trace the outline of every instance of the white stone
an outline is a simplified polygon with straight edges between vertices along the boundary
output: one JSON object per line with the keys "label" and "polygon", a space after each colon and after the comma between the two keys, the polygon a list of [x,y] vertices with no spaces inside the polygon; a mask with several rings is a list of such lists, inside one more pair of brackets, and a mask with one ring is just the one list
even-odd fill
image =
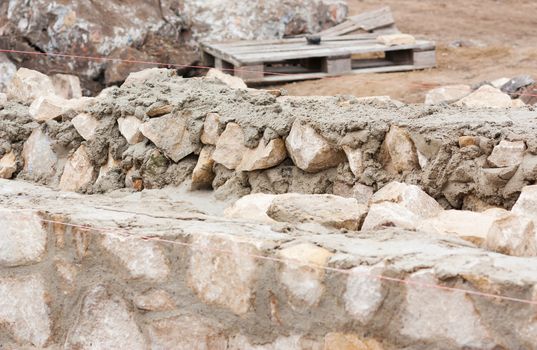
{"label": "white stone", "polygon": [[512,79],[504,77],[503,78],[499,78],[492,81],[491,80],[491,85],[496,88],[498,89],[502,89],[500,88]]}
{"label": "white stone", "polygon": [[26,277],[8,278],[0,278],[0,322],[20,345],[32,345],[39,348],[43,348],[47,343],[51,335],[52,323],[49,316],[50,311],[46,301],[47,298],[43,278],[39,276],[24,276]]}
{"label": "white stone", "polygon": [[286,145],[289,155],[297,167],[307,172],[316,172],[333,167],[344,161],[345,157],[344,153],[335,149],[318,133],[311,126],[302,124],[297,119],[293,124],[290,132],[286,140]]}
{"label": "white stone", "polygon": [[394,174],[398,174],[414,170],[419,169],[419,161],[416,148],[407,130],[396,126],[391,126],[389,131],[386,135],[383,143],[381,147],[381,161],[387,171]]}
{"label": "white stone", "polygon": [[241,78],[230,75],[225,73],[220,70],[211,67],[207,73],[206,77],[211,79],[215,79],[223,83],[229,87],[233,89],[247,89],[247,85],[245,83]]}
{"label": "white stone", "polygon": [[346,285],[346,290],[344,294],[345,308],[348,313],[354,318],[358,320],[363,324],[367,324],[375,314],[385,297],[385,293],[382,287],[382,281],[378,276],[382,275],[382,267],[357,266],[350,270]]}
{"label": "white stone", "polygon": [[[189,261],[188,276],[189,284],[198,297],[207,304],[214,304],[228,309],[238,315],[243,315],[251,309],[254,296],[254,290],[255,281],[258,276],[258,260],[251,255],[260,255],[259,251],[253,244],[240,241],[232,236],[213,234],[209,236],[201,234],[192,234],[192,247]],[[226,253],[229,251],[237,253],[234,254]]]}
{"label": "white stone", "polygon": [[39,97],[43,96],[54,95],[55,93],[55,88],[50,78],[42,73],[24,68],[20,68],[13,77],[7,89],[8,99],[17,101],[25,104],[29,104]]}
{"label": "white stone", "polygon": [[457,105],[466,107],[475,108],[508,108],[512,106],[512,102],[510,96],[495,88],[489,85],[484,85],[469,95],[456,102]]}
{"label": "white stone", "polygon": [[7,153],[1,158],[0,159],[0,178],[9,179],[11,178],[13,174],[17,169],[16,157],[14,152],[12,151],[11,151]]}
{"label": "white stone", "polygon": [[281,264],[280,280],[287,290],[288,294],[290,295],[293,306],[306,306],[310,307],[318,304],[324,291],[323,279],[324,277],[324,268],[332,254],[328,250],[309,243],[302,243],[282,249],[277,254],[287,262]]}
{"label": "white stone", "polygon": [[235,170],[240,171],[250,171],[267,169],[278,165],[286,159],[287,153],[284,141],[280,138],[270,140],[267,144],[262,138],[259,142],[258,146],[254,149],[247,148],[244,153],[241,161]]}
{"label": "white stone", "polygon": [[363,160],[362,150],[360,149],[354,149],[348,146],[343,146],[343,149],[347,157],[351,171],[358,179],[362,174],[364,169]]}
{"label": "white stone", "polygon": [[[4,53],[0,53],[0,92],[6,91],[6,90],[17,71],[16,65],[12,63]],[[0,100],[0,105],[2,104]]]}
{"label": "white stone", "polygon": [[149,139],[169,157],[175,162],[177,162],[195,151],[196,147],[191,140],[190,133],[187,128],[186,123],[186,117],[182,115],[169,114],[158,118],[153,118],[147,122],[143,123],[139,128],[143,135]]}
{"label": "white stone", "polygon": [[223,165],[227,168],[231,170],[235,169],[241,162],[244,154],[247,150],[247,148],[244,144],[244,134],[241,127],[235,123],[228,123],[224,131],[218,139],[215,150],[213,153],[212,158],[215,162]]}
{"label": "white stone", "polygon": [[208,113],[204,121],[204,126],[201,135],[201,142],[205,144],[211,145],[215,145],[218,140],[219,134],[220,116],[216,113]]}
{"label": "white stone", "polygon": [[80,83],[78,76],[65,74],[56,74],[52,76],[52,82],[55,88],[56,95],[57,95],[65,99],[82,98],[82,93]]}
{"label": "white stone", "polygon": [[24,161],[24,171],[35,178],[43,179],[47,179],[56,174],[56,165],[58,158],[52,148],[52,140],[39,128],[34,130],[24,144],[22,153]]}
{"label": "white stone", "polygon": [[415,39],[412,35],[400,33],[395,33],[397,34],[392,34],[382,35],[377,37],[377,42],[387,46],[412,45],[417,44]]}
{"label": "white stone", "polygon": [[260,193],[245,195],[239,199],[230,207],[225,209],[224,213],[225,217],[240,219],[245,219],[270,223],[276,222],[266,214],[276,195]]}
{"label": "white stone", "polygon": [[440,213],[443,209],[438,202],[431,197],[419,187],[415,185],[411,185],[394,181],[389,183],[374,194],[371,200],[371,203],[391,202],[399,204],[420,217],[425,218],[434,216]]}
{"label": "white stone", "polygon": [[463,98],[468,95],[472,92],[472,88],[468,85],[464,85],[451,85],[439,87],[431,90],[426,94],[425,101],[425,105],[433,105],[445,103],[452,103],[457,101]]}
{"label": "white stone", "polygon": [[412,230],[416,229],[416,225],[421,218],[410,210],[399,204],[391,202],[383,202],[381,203],[372,204],[364,221],[361,230],[364,231],[382,229],[388,227],[395,227]]}
{"label": "white stone", "polygon": [[120,235],[104,234],[101,243],[104,249],[117,258],[128,271],[130,278],[135,279],[142,279],[161,282],[167,280],[170,273],[170,269],[164,253],[157,243],[149,241],[144,241],[135,237],[125,237]]}
{"label": "white stone", "polygon": [[90,290],[84,297],[82,301],[82,306],[78,316],[76,322],[68,332],[64,348],[69,349],[89,350],[92,349],[114,349],[145,350],[147,349],[146,343],[144,337],[135,320],[134,315],[130,313],[124,300],[118,296],[111,294],[103,285],[97,285]]}
{"label": "white stone", "polygon": [[153,289],[138,295],[133,298],[134,305],[139,309],[146,311],[166,311],[175,309],[175,304],[172,298],[169,293],[163,290],[159,289]]}
{"label": "white stone", "polygon": [[439,338],[452,342],[459,348],[486,349],[492,349],[496,346],[482,322],[480,317],[470,299],[464,293],[442,290],[427,286],[439,283],[430,271],[424,270],[412,274],[407,280],[413,284],[408,285],[402,320],[401,334],[415,341],[437,343]]}
{"label": "white stone", "polygon": [[86,141],[93,140],[96,134],[96,129],[98,128],[99,124],[98,120],[90,114],[85,113],[81,113],[74,117],[71,121],[74,127],[77,131]]}
{"label": "white stone", "polygon": [[67,103],[63,98],[53,95],[47,96],[41,96],[35,99],[31,104],[29,108],[29,113],[32,118],[37,121],[47,121],[58,117],[66,111]]}
{"label": "white stone", "polygon": [[0,266],[10,267],[33,264],[37,263],[41,261],[45,253],[47,241],[47,233],[44,229],[42,220],[37,212],[25,211],[23,212],[0,209],[0,227],[3,227],[0,231]]}
{"label": "white stone", "polygon": [[144,123],[137,118],[133,116],[129,116],[124,118],[118,118],[117,123],[118,121],[119,130],[128,143],[132,145],[140,142],[144,140],[144,136],[140,130],[140,126]]}
{"label": "white stone", "polygon": [[537,185],[532,185],[523,187],[520,195],[514,206],[512,208],[512,213],[517,214],[522,216],[526,216],[530,217],[537,222]]}
{"label": "white stone", "polygon": [[95,175],[94,168],[88,154],[85,146],[81,145],[68,160],[65,165],[63,173],[60,180],[59,188],[64,191],[78,191],[83,189],[92,183]]}
{"label": "white stone", "polygon": [[520,165],[522,162],[526,148],[524,141],[517,141],[513,142],[502,140],[499,144],[495,146],[491,154],[487,159],[490,164],[494,167],[507,167],[511,166]]}
{"label": "white stone", "polygon": [[510,215],[504,215],[493,222],[486,238],[486,247],[491,250],[508,255],[519,256],[537,256],[537,231],[534,221],[528,218],[520,216],[516,214],[510,213]]}
{"label": "white stone", "polygon": [[214,161],[212,158],[214,147],[210,146],[204,146],[201,151],[199,155],[197,164],[192,172],[192,189],[211,188],[213,180],[215,176],[213,169]]}

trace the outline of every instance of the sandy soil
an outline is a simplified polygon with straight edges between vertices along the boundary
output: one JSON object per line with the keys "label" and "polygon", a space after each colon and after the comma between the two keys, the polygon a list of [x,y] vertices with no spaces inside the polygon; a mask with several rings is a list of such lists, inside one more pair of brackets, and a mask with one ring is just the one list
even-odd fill
{"label": "sandy soil", "polygon": [[[282,86],[293,95],[324,95],[347,94],[359,96],[378,95],[386,95],[408,102],[422,102],[428,89],[437,85],[456,83],[465,83],[474,84],[481,81],[524,74],[534,75],[537,63],[537,2],[532,0],[454,0],[443,2],[435,0],[385,0],[381,2],[372,0],[348,0],[351,15],[386,5],[391,5],[397,25],[402,32],[414,34],[417,38],[427,38],[436,41],[438,46],[437,57],[438,65],[435,69],[413,72],[374,74],[363,74],[292,83]],[[458,48],[449,47],[455,41],[462,41],[466,44]]]}

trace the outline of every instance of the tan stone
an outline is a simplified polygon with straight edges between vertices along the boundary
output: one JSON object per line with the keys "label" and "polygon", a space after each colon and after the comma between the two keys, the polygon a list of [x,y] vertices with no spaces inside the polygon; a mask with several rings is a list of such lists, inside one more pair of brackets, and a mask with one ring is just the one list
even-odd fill
{"label": "tan stone", "polygon": [[0,159],[0,178],[9,179],[11,178],[13,174],[17,169],[17,165],[15,153],[11,151],[7,153],[1,158]]}
{"label": "tan stone", "polygon": [[24,171],[35,178],[48,179],[56,174],[56,165],[58,158],[52,148],[52,140],[39,128],[34,130],[24,144],[22,153],[24,161]]}
{"label": "tan stone", "polygon": [[508,108],[512,106],[512,102],[510,96],[495,88],[489,85],[484,85],[469,95],[456,102],[456,105],[473,108]]}
{"label": "tan stone", "polygon": [[397,174],[414,170],[419,169],[419,161],[416,148],[409,134],[405,129],[396,126],[392,126],[386,135],[381,148],[381,160],[386,170],[392,173]]}
{"label": "tan stone", "polygon": [[382,202],[380,203],[372,204],[364,220],[361,230],[364,231],[382,229],[388,227],[396,227],[411,230],[416,229],[416,226],[421,217],[415,214],[415,213],[401,205],[391,202]]}
{"label": "tan stone", "polygon": [[289,155],[297,167],[307,172],[316,172],[333,167],[337,165],[345,160],[345,156],[344,152],[335,149],[318,133],[311,126],[302,124],[297,119],[293,124],[290,132],[286,140],[286,145]]}
{"label": "tan stone", "polygon": [[362,174],[364,169],[363,160],[362,150],[360,149],[354,149],[348,146],[343,146],[343,149],[347,157],[351,171],[358,179]]}
{"label": "tan stone", "polygon": [[158,117],[171,113],[173,110],[173,106],[168,104],[156,104],[156,105],[149,107],[149,108],[146,113],[150,118]]}
{"label": "tan stone", "polygon": [[14,100],[25,104],[29,104],[39,97],[43,96],[54,95],[55,91],[54,85],[49,77],[39,72],[24,68],[20,68],[11,81],[7,89],[7,95],[9,100]]}
{"label": "tan stone", "polygon": [[68,160],[65,165],[63,173],[60,180],[59,188],[64,191],[78,191],[83,189],[92,183],[94,178],[95,173],[94,168],[88,154],[85,146],[81,145]]}
{"label": "tan stone", "polygon": [[381,35],[377,37],[377,42],[387,46],[411,45],[412,45],[416,44],[416,40],[412,35],[400,33],[395,33],[397,34],[393,34]]}
{"label": "tan stone", "polygon": [[77,131],[86,141],[93,140],[96,134],[96,130],[99,125],[99,123],[97,119],[91,115],[86,113],[82,113],[74,117],[71,122]]}
{"label": "tan stone", "polygon": [[204,121],[204,126],[201,135],[201,142],[208,145],[215,145],[218,140],[219,134],[220,116],[216,113],[208,113]]}
{"label": "tan stone", "polygon": [[257,147],[254,149],[247,148],[243,155],[242,160],[235,170],[240,171],[250,171],[266,169],[276,166],[285,160],[287,156],[287,153],[284,141],[280,138],[270,140],[266,145],[264,139],[261,139]]}
{"label": "tan stone", "polygon": [[436,88],[431,90],[426,94],[425,101],[425,105],[433,105],[445,103],[452,103],[457,101],[463,98],[468,95],[472,92],[472,88],[468,85],[450,85]]}
{"label": "tan stone", "polygon": [[458,142],[459,140],[459,147],[461,148],[473,146],[480,146],[480,137],[476,136],[460,136]]}
{"label": "tan stone", "polygon": [[297,223],[315,222],[324,225],[341,229],[358,230],[364,217],[367,213],[367,205],[359,204],[355,198],[346,198],[328,194],[311,195],[291,193],[289,194],[277,195],[272,201],[267,213],[272,219],[282,222]]}
{"label": "tan stone", "polygon": [[66,110],[67,105],[66,100],[60,97],[53,95],[47,96],[41,96],[34,100],[31,104],[29,109],[29,113],[32,118],[37,121],[47,121],[58,117],[63,114]]}
{"label": "tan stone", "polygon": [[215,150],[213,153],[212,158],[215,162],[223,165],[227,168],[231,170],[235,169],[240,163],[247,148],[244,144],[244,134],[241,127],[235,123],[228,123],[224,131],[218,139]]}
{"label": "tan stone", "polygon": [[134,297],[133,301],[135,306],[140,310],[149,311],[164,311],[173,310],[175,307],[175,303],[169,293],[163,290],[159,289],[152,289]]}
{"label": "tan stone", "polygon": [[280,275],[280,280],[287,290],[291,298],[292,305],[297,307],[306,306],[310,307],[316,305],[320,302],[324,289],[323,281],[324,275],[324,268],[332,254],[328,250],[309,243],[300,243],[283,249],[278,252],[278,256],[290,263],[282,263]]}
{"label": "tan stone", "polygon": [[519,99],[514,99],[510,102],[512,102],[511,107],[514,108],[522,108],[526,106],[526,105],[522,99],[518,98]]}
{"label": "tan stone", "polygon": [[388,184],[375,193],[371,199],[371,203],[391,202],[399,204],[420,217],[425,218],[434,216],[440,213],[444,209],[435,200],[417,186],[394,181]]}
{"label": "tan stone", "polygon": [[241,78],[230,75],[225,73],[218,69],[212,68],[207,73],[206,78],[215,79],[223,83],[229,87],[233,89],[247,89],[247,85],[245,83]]}
{"label": "tan stone", "polygon": [[354,334],[338,333],[327,333],[324,339],[324,345],[323,350],[384,350],[380,343],[373,339],[365,339],[361,338]]}
{"label": "tan stone", "polygon": [[154,118],[149,121],[142,124],[139,128],[143,135],[149,139],[169,157],[175,162],[177,162],[195,151],[197,147],[192,142],[190,133],[187,128],[186,123],[186,117],[182,115],[170,114],[165,116]]}
{"label": "tan stone", "polygon": [[215,176],[215,174],[213,170],[214,160],[212,159],[212,155],[214,151],[214,147],[210,146],[204,146],[199,154],[198,161],[192,173],[192,181],[191,185],[192,189],[211,188],[212,186],[212,182]]}
{"label": "tan stone", "polygon": [[225,209],[224,213],[225,217],[239,219],[245,219],[254,221],[258,221],[270,223],[276,222],[266,214],[273,200],[276,196],[271,194],[257,193],[244,196],[236,201],[231,207]]}
{"label": "tan stone", "polygon": [[146,139],[140,130],[140,126],[144,123],[137,118],[133,116],[129,116],[124,118],[119,118],[117,120],[120,133],[124,136],[128,143],[132,145],[140,142]]}
{"label": "tan stone", "polygon": [[79,77],[74,75],[60,74],[56,74],[52,76],[52,82],[55,88],[56,95],[57,95],[65,99],[79,98],[82,97],[82,94]]}
{"label": "tan stone", "polygon": [[528,218],[516,214],[510,213],[499,218],[492,223],[486,238],[486,247],[491,250],[504,254],[516,256],[537,256],[537,230],[534,221]]}
{"label": "tan stone", "polygon": [[487,159],[490,164],[494,167],[506,167],[520,165],[522,162],[526,148],[524,141],[518,141],[512,142],[503,140],[499,144],[495,146],[491,154]]}

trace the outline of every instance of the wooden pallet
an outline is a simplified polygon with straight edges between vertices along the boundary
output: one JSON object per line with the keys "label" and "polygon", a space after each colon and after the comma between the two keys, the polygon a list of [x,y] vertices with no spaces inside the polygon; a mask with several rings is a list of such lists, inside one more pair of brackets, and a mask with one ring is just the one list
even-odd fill
{"label": "wooden pallet", "polygon": [[204,65],[210,66],[224,70],[228,73],[240,77],[249,83],[270,83],[312,79],[339,75],[360,73],[405,71],[435,67],[435,42],[419,40],[414,45],[387,46],[376,42],[377,33],[363,34],[328,37],[323,37],[320,45],[314,45],[308,44],[305,38],[296,38],[275,40],[253,41],[210,42],[201,44]]}

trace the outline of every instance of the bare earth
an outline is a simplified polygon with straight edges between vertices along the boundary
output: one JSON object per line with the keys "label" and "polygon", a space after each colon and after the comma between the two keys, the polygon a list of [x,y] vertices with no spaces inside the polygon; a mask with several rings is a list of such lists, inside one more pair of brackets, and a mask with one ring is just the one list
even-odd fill
{"label": "bare earth", "polygon": [[[387,95],[409,103],[422,102],[426,91],[436,85],[465,83],[474,84],[482,81],[525,74],[534,75],[537,62],[537,2],[530,0],[454,0],[448,1],[424,0],[386,0],[381,2],[372,0],[348,0],[351,15],[386,5],[391,6],[398,28],[403,32],[412,34],[419,38],[435,40],[438,48],[436,69],[412,72],[376,74],[360,74],[287,84],[282,86],[292,95],[332,95],[341,94],[361,96]],[[463,47],[455,48],[449,47],[453,41],[464,41]]]}

